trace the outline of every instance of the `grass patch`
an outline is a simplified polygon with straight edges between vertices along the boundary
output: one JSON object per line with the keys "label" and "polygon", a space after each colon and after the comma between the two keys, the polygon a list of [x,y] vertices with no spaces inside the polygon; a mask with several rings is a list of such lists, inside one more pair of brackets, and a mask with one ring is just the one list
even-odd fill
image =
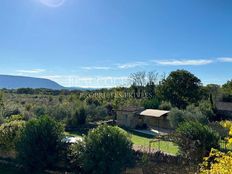
{"label": "grass patch", "polygon": [[[152,148],[168,153],[175,155],[177,155],[179,150],[177,144],[176,146],[173,142],[165,141],[161,141],[157,142],[153,142],[151,145]],[[140,145],[144,147],[149,147],[149,143],[154,140],[155,136],[147,135],[143,135],[142,133],[138,133],[133,131],[127,131],[131,137],[132,142],[136,145]]]}
{"label": "grass patch", "polygon": [[65,134],[66,136],[77,137],[81,137],[84,135],[80,133],[81,132],[75,131],[66,131]]}

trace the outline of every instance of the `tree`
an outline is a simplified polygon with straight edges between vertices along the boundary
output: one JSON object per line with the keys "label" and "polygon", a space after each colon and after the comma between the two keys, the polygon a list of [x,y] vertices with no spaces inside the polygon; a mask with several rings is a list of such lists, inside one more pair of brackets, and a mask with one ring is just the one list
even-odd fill
{"label": "tree", "polygon": [[212,103],[213,105],[220,92],[220,85],[214,84],[209,84],[205,86],[204,89],[207,95],[207,99],[210,98],[212,99]]}
{"label": "tree", "polygon": [[[50,115],[53,119],[54,118],[59,121],[62,121],[67,118],[70,118],[72,114],[71,111],[70,107],[66,106],[68,105],[60,104],[62,105],[56,105],[48,108],[48,112],[47,110],[49,117]],[[39,113],[42,114],[42,113],[43,112]],[[46,112],[45,109],[44,111]]]}
{"label": "tree", "polygon": [[200,79],[199,79],[195,76],[189,72],[185,70],[178,70],[170,73],[170,75],[166,78],[162,80],[158,87],[158,92],[162,99],[166,101],[170,101],[172,105],[177,107],[180,108],[185,108],[188,104],[195,103],[201,98],[200,92],[201,92],[200,88],[202,84],[201,83]]}
{"label": "tree", "polygon": [[211,103],[208,101],[202,101],[200,102],[198,107],[200,112],[208,118],[208,120],[212,121],[215,120],[216,115],[215,114],[212,107],[213,107]]}
{"label": "tree", "polygon": [[61,124],[50,118],[46,116],[43,116],[37,119],[33,119],[27,122],[21,138],[17,147],[19,161],[23,164],[24,168],[31,172],[32,171],[37,171],[45,169],[52,167],[57,163],[59,159],[59,155],[63,146],[62,147],[63,132],[63,128]]}
{"label": "tree", "polygon": [[155,90],[156,84],[158,77],[158,73],[151,71],[152,72],[148,72],[147,77],[148,83],[147,81],[146,89],[147,97],[150,99],[154,98],[156,94],[155,95]]}
{"label": "tree", "polygon": [[146,85],[146,72],[142,71],[140,72],[132,73],[129,78],[130,78],[131,81],[133,85],[141,87]]}
{"label": "tree", "polygon": [[157,98],[152,98],[154,99],[148,99],[143,102],[143,105],[145,109],[158,109],[160,104],[160,103]]}
{"label": "tree", "polygon": [[131,84],[131,87],[134,93],[136,98],[141,98],[144,92],[144,87],[146,84],[146,72],[144,71],[140,71],[142,72],[132,73],[129,78],[131,82],[132,86]]}
{"label": "tree", "polygon": [[172,106],[170,102],[163,101],[163,103],[162,101],[159,107],[159,109],[164,110],[168,110],[168,111],[172,109]]}
{"label": "tree", "polygon": [[211,148],[219,148],[219,135],[209,127],[205,126],[198,122],[194,122],[190,121],[191,122],[185,122],[183,123],[177,128],[176,133],[176,142],[180,149],[181,154],[185,157],[191,159],[189,160],[197,161],[199,160],[208,153],[210,152]]}
{"label": "tree", "polygon": [[185,121],[184,111],[180,110],[176,108],[173,108],[170,112],[168,116],[168,119],[172,128],[177,128],[179,125],[180,124]]}
{"label": "tree", "polygon": [[86,123],[86,116],[87,118],[86,112],[84,108],[80,108],[78,112],[77,110],[75,114],[76,124],[78,125],[82,125]]}
{"label": "tree", "polygon": [[2,118],[4,114],[4,104],[3,97],[3,93],[4,92],[0,91],[0,118]]}
{"label": "tree", "polygon": [[84,139],[83,143],[78,144],[75,146],[83,146],[75,149],[81,150],[78,156],[79,162],[82,161],[84,169],[86,173],[94,174],[98,173],[119,174],[124,167],[128,165],[129,162],[131,162],[132,152],[132,144],[127,134],[117,127],[115,127],[104,125],[102,125],[97,128],[89,132],[88,134]]}
{"label": "tree", "polygon": [[232,80],[228,81],[226,82],[228,83],[223,84],[222,88],[224,92],[232,95]]}
{"label": "tree", "polygon": [[232,102],[232,80],[229,81],[222,86],[223,96],[223,101],[228,102]]}

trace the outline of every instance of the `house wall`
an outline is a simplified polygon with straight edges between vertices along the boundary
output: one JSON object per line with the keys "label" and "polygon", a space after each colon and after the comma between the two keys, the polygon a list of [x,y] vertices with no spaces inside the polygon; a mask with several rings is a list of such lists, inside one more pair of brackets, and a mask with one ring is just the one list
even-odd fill
{"label": "house wall", "polygon": [[170,123],[166,116],[164,116],[159,118],[153,117],[145,117],[144,119],[144,123],[145,123],[150,127],[158,128],[157,127],[164,129],[171,129]]}
{"label": "house wall", "polygon": [[138,123],[142,121],[139,120],[139,118],[135,113],[131,112],[127,112],[119,111],[121,112],[117,112],[117,122],[119,126],[125,126],[131,128],[135,128],[137,124],[140,124]]}

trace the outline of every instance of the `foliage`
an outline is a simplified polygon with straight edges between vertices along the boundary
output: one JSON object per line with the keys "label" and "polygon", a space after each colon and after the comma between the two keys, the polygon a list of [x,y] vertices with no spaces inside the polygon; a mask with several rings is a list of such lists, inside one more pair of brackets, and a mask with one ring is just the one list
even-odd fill
{"label": "foliage", "polygon": [[38,106],[34,108],[34,114],[39,117],[47,114],[45,113],[47,112],[45,107],[43,106]]}
{"label": "foliage", "polygon": [[213,110],[212,105],[209,101],[201,101],[199,104],[198,108],[200,112],[208,118],[208,120],[212,121],[215,120],[216,115]]}
{"label": "foliage", "polygon": [[147,84],[145,88],[146,92],[146,96],[150,99],[154,98],[155,96],[155,86],[154,82],[151,82]]}
{"label": "foliage", "polygon": [[229,94],[232,94],[232,80],[228,81],[227,80],[227,84],[226,82],[222,87],[223,91]]}
{"label": "foliage", "polygon": [[4,92],[0,91],[0,118],[2,118],[3,117],[4,109],[3,94],[3,93]]}
{"label": "foliage", "polygon": [[203,125],[198,122],[184,122],[177,128],[176,133],[176,142],[178,145],[180,149],[181,154],[186,157],[194,161],[199,160],[211,150],[211,148],[218,148],[219,146],[219,135],[209,127]]}
{"label": "foliage", "polygon": [[100,102],[96,99],[92,97],[88,97],[87,99],[86,97],[86,103],[89,105],[95,104],[93,105],[98,106],[100,105]]}
{"label": "foliage", "polygon": [[220,134],[221,139],[224,139],[228,137],[229,133],[229,129],[228,129],[224,127],[223,126],[222,122],[211,122],[207,125],[210,127],[217,132],[218,132],[219,136]]}
{"label": "foliage", "polygon": [[205,125],[208,124],[209,120],[208,119],[200,109],[200,108],[193,105],[188,105],[185,111],[186,122],[187,121],[195,121],[200,122],[200,123]]}
{"label": "foliage", "polygon": [[162,101],[159,107],[159,109],[163,110],[167,110],[168,111],[172,109],[172,107],[171,103],[166,101]]}
{"label": "foliage", "polygon": [[[88,173],[102,173],[117,174],[131,161],[132,153],[132,144],[127,134],[118,128],[119,127],[115,127],[104,125],[102,125],[97,128],[90,131],[86,137],[84,137],[84,142],[76,145],[81,147],[77,147],[80,151],[78,159],[83,162],[83,166],[84,170]],[[80,164],[78,162],[77,166]]]}
{"label": "foliage", "polygon": [[24,116],[20,115],[12,115],[5,120],[7,122],[17,121],[21,121],[24,120]]}
{"label": "foliage", "polygon": [[107,115],[107,109],[103,106],[88,105],[90,106],[86,107],[86,112],[88,120],[89,121],[94,121],[103,120]]}
{"label": "foliage", "polygon": [[65,119],[70,118],[72,114],[70,109],[64,105],[57,105],[53,107],[50,107],[48,111],[48,115],[57,120],[61,121]]}
{"label": "foliage", "polygon": [[9,117],[13,115],[20,115],[21,114],[18,108],[12,107],[8,107],[8,106],[4,108],[3,116],[6,118],[7,117]]}
{"label": "foliage", "polygon": [[178,70],[170,73],[170,75],[165,79],[163,79],[158,87],[158,92],[160,96],[163,100],[170,101],[172,105],[177,107],[180,108],[184,108],[189,104],[196,103],[201,97],[200,93],[201,81],[195,76],[189,72],[185,70]]}
{"label": "foliage", "polygon": [[86,123],[86,116],[87,118],[86,110],[83,108],[79,108],[81,109],[77,110],[71,118],[71,119],[68,120],[68,124],[69,126],[73,126],[82,125]]}
{"label": "foliage", "polygon": [[62,143],[61,141],[63,137],[63,128],[60,123],[59,123],[52,119],[46,116],[44,116],[37,119],[33,119],[27,122],[21,138],[17,147],[18,153],[18,157],[20,161],[27,170],[32,171],[42,170],[55,165],[58,161],[59,157],[59,153],[62,148]]}
{"label": "foliage", "polygon": [[212,104],[215,104],[215,102],[217,98],[220,93],[220,85],[214,84],[209,84],[204,87],[204,88],[206,95],[206,99],[209,99],[210,98]]}
{"label": "foliage", "polygon": [[223,101],[228,102],[232,102],[232,80],[228,81],[227,80],[227,84],[226,82],[222,87],[223,95]]}
{"label": "foliage", "polygon": [[141,72],[132,73],[129,78],[129,79],[131,83],[131,88],[134,94],[135,98],[140,99],[144,97],[145,96],[149,99],[150,99],[154,98],[156,94],[155,93],[155,89],[158,76],[158,73],[152,71],[147,73],[145,71],[141,71]]}
{"label": "foliage", "polygon": [[160,103],[157,98],[152,98],[154,99],[148,99],[143,102],[143,105],[145,109],[158,109],[160,104]]}
{"label": "foliage", "polygon": [[[203,114],[203,112],[206,113],[204,110],[202,112],[199,107],[195,107],[194,105],[190,105],[188,106],[187,106],[186,110],[180,110],[176,108],[171,109],[170,113],[168,118],[170,122],[172,128],[177,128],[179,124],[180,124],[185,121],[194,121],[199,122],[204,125],[209,123],[207,116]],[[207,111],[211,109],[205,109]]]}
{"label": "foliage", "polygon": [[0,149],[4,150],[5,151],[11,151],[15,150],[16,146],[16,145],[18,142],[20,140],[22,131],[25,125],[25,123],[26,122],[22,121],[12,120],[14,121],[9,121],[5,123],[0,126]]}
{"label": "foliage", "polygon": [[77,144],[73,144],[68,147],[67,156],[67,160],[68,166],[71,170],[76,172],[77,173],[84,173],[83,164],[83,154],[85,146],[83,142],[78,142]]}
{"label": "foliage", "polygon": [[173,108],[170,112],[168,118],[169,121],[172,128],[177,128],[179,125],[180,124],[185,121],[184,111],[183,113],[183,111],[176,108]]}
{"label": "foliage", "polygon": [[214,149],[212,149],[208,157],[205,157],[203,162],[201,165],[200,174],[219,174],[231,174],[232,172],[232,152],[230,151],[226,153],[224,153]]}
{"label": "foliage", "polygon": [[232,146],[232,121],[222,121],[220,124],[225,128],[227,129],[229,133],[227,139],[226,138],[227,142],[227,146],[230,146],[228,147]]}

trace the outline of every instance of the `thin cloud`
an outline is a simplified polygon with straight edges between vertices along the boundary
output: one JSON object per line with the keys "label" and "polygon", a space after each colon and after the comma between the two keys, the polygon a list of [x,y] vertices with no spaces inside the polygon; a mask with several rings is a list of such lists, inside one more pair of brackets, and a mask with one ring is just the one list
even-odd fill
{"label": "thin cloud", "polygon": [[149,65],[145,62],[130,62],[132,63],[120,64],[118,65],[117,68],[122,69],[128,69],[137,67]]}
{"label": "thin cloud", "polygon": [[176,66],[194,66],[205,65],[213,63],[213,60],[205,59],[193,59],[189,60],[159,60],[155,61],[157,60],[153,61],[159,65],[163,65]]}
{"label": "thin cloud", "polygon": [[32,69],[30,70],[17,70],[18,73],[22,73],[25,74],[23,73],[28,74],[37,74],[42,73],[46,71],[45,69]]}
{"label": "thin cloud", "polygon": [[80,69],[89,70],[107,70],[111,69],[111,67],[101,66],[86,66],[88,67],[83,67]]}
{"label": "thin cloud", "polygon": [[228,63],[232,62],[232,57],[222,57],[217,59],[221,62],[230,62]]}
{"label": "thin cloud", "polygon": [[40,3],[46,6],[55,8],[58,7],[62,6],[65,2],[67,0],[39,0]]}

